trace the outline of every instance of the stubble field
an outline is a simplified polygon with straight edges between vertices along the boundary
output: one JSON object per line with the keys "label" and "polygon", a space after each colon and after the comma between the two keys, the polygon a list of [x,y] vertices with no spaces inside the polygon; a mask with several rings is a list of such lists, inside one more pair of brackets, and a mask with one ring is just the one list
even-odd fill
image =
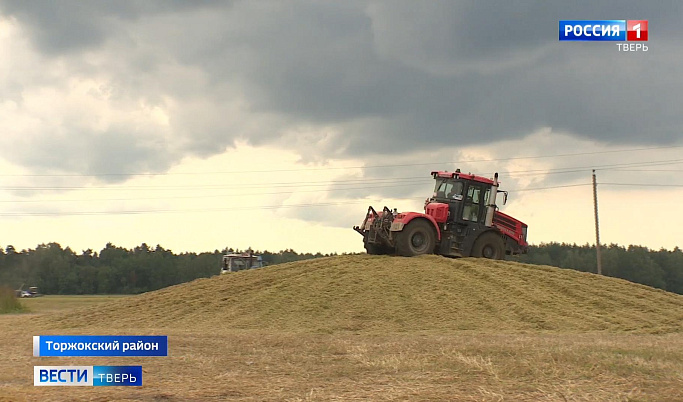
{"label": "stubble field", "polygon": [[[288,264],[200,280],[141,295],[105,300],[95,297],[34,299],[33,313],[0,316],[0,400],[147,400],[151,401],[268,400],[683,400],[683,297],[619,280],[555,268],[471,259],[451,260],[433,256],[416,258],[343,256]],[[32,358],[32,335],[89,334],[169,335],[169,357],[139,358]],[[33,387],[32,370],[33,365],[143,365],[143,387]]]}

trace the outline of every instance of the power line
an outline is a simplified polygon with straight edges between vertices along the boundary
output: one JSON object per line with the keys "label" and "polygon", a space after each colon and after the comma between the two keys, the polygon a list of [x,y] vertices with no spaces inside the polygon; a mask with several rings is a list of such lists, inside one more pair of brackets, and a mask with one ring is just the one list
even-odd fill
{"label": "power line", "polygon": [[[154,197],[120,198],[75,199],[53,199],[31,200],[0,200],[0,203],[35,203],[58,202],[82,202],[105,201],[135,201],[158,200],[200,199],[209,198],[236,197],[248,196],[271,195],[305,193],[316,193],[337,191],[358,190],[382,188],[388,188],[403,187],[404,184],[396,185],[377,186],[377,185],[362,187],[353,187],[318,190],[304,190],[290,191],[272,192],[250,193],[237,194],[233,193],[229,194],[186,196]],[[585,186],[590,184],[574,184],[572,185],[565,185],[535,188],[508,190],[508,192],[533,191],[559,188]]]}
{"label": "power line", "polygon": [[509,171],[502,174],[509,175],[510,173],[517,174],[531,175],[535,174],[539,175],[565,173],[576,173],[583,172],[594,169],[605,170],[619,170],[623,167],[634,167],[641,166],[645,167],[654,166],[662,166],[683,163],[683,159],[670,159],[668,160],[651,161],[641,162],[633,162],[613,164],[594,165],[579,167],[554,168],[550,169],[537,169],[517,171]]}
{"label": "power line", "polygon": [[[363,203],[370,201],[381,202],[383,200],[367,200],[363,200],[321,203],[310,203],[283,205],[250,206],[244,207],[218,208],[177,209],[136,210],[122,211],[87,211],[65,212],[16,212],[0,213],[0,216],[10,216],[14,217],[27,216],[61,216],[104,215],[120,215],[154,213],[168,213],[214,211],[232,211],[255,210],[302,207],[321,206],[332,206]],[[575,187],[584,186],[589,186],[592,184],[575,184],[571,185],[554,186],[526,189],[512,190],[509,192],[532,191],[538,191],[557,188]],[[411,197],[407,198],[397,198],[398,200],[405,199],[424,199],[424,197]]]}
{"label": "power line", "polygon": [[[123,190],[208,190],[245,189],[303,187],[326,187],[322,189],[287,191],[279,191],[239,194],[240,193],[186,196],[121,198],[54,200],[0,200],[0,202],[80,202],[103,201],[122,201],[176,199],[188,199],[286,194],[361,190],[398,187],[422,183],[425,177],[410,177],[360,178],[342,180],[337,180],[314,182],[307,181],[289,182],[249,183],[237,185],[223,185],[219,184],[186,186],[182,185],[168,186],[126,186]],[[538,174],[552,174],[582,172],[589,168],[599,168],[603,170],[619,170],[625,167],[646,167],[659,166],[683,163],[683,159],[670,159],[664,160],[599,165],[580,167],[570,167],[547,169],[536,169],[508,171],[508,175],[521,174],[531,175]],[[159,209],[153,210],[114,211],[45,212],[32,212],[0,213],[0,216],[42,216],[132,214],[180,212],[196,212],[200,210],[174,209]],[[114,190],[119,189],[108,186],[55,186],[49,187],[27,186],[5,187],[6,190],[54,190],[77,189],[103,189]],[[248,207],[248,210],[298,207],[340,205],[357,202],[351,201],[337,203],[298,204],[287,206],[270,206]],[[569,184],[563,185],[508,190],[511,192],[538,191],[562,188],[587,186],[591,184]],[[625,186],[679,187],[683,185],[673,184],[654,184],[614,183],[608,182],[599,184]],[[233,208],[201,209],[201,211],[217,211],[244,210],[245,207]],[[625,152],[634,150],[623,150],[621,151],[600,151],[595,153]],[[561,156],[591,154],[593,153],[562,154]],[[361,187],[352,187],[358,185],[369,185]],[[520,158],[507,158],[501,160],[512,159],[522,159]]]}
{"label": "power line", "polygon": [[[373,183],[384,184],[399,182],[405,184],[413,184],[424,180],[424,176],[414,176],[410,177],[404,177],[365,179],[356,179],[324,181],[313,182],[309,181],[262,183],[258,184],[252,183],[233,185],[210,184],[206,185],[163,185],[159,186],[143,185],[127,185],[123,190],[168,190],[189,189],[222,190],[240,188],[262,188],[285,187],[317,187],[333,185],[345,185]],[[516,175],[525,175],[525,176],[584,172],[589,169],[609,170],[623,167],[652,166],[662,166],[683,163],[683,159],[668,159],[655,161],[635,162],[560,168],[520,170],[501,173],[501,177]],[[62,190],[97,189],[110,190],[117,190],[121,188],[108,186],[7,186],[0,189],[15,191]]]}
{"label": "power line", "polygon": [[[213,198],[243,196],[276,195],[281,194],[329,192],[402,187],[408,184],[418,184],[424,181],[424,177],[409,177],[399,178],[357,179],[332,181],[324,182],[278,182],[265,185],[246,184],[235,186],[209,185],[203,186],[138,186],[131,189],[159,190],[194,189],[201,188],[205,190],[221,190],[237,188],[243,188],[254,189],[270,187],[283,188],[296,186],[301,187],[316,187],[332,185],[343,186],[362,184],[372,184],[372,186],[327,188],[319,190],[310,190],[282,191],[251,193],[239,193],[204,195],[184,196],[152,197],[99,198],[95,199],[72,199],[62,200],[58,199],[46,200],[0,200],[0,203],[34,203],[57,202],[81,202],[104,201],[167,200]],[[533,188],[508,190],[510,192],[533,191],[569,187],[584,186],[584,184],[566,185]],[[677,163],[679,160],[667,160],[663,161],[635,162],[617,165],[631,165]],[[65,189],[65,187],[10,187],[6,189],[14,190]],[[552,169],[543,171],[544,174],[565,173],[569,171],[559,171],[560,167],[557,172]],[[531,170],[517,171],[514,173],[534,172]],[[668,187],[676,187],[676,185],[662,185]],[[570,172],[584,171],[576,169]],[[117,188],[102,187],[113,190]],[[90,189],[84,186],[77,188]],[[605,167],[616,165],[601,165]],[[633,185],[631,184],[615,184],[619,185]],[[609,185],[613,183],[601,183]],[[129,190],[130,186],[124,189]]]}
{"label": "power line", "polygon": [[258,196],[263,195],[293,194],[298,193],[315,193],[340,191],[374,189],[379,188],[389,188],[404,187],[404,184],[399,184],[395,185],[377,185],[361,187],[350,187],[315,190],[277,191],[279,192],[239,193],[205,195],[185,196],[153,197],[123,198],[108,198],[86,199],[78,199],[24,200],[0,200],[0,203],[30,203],[53,202],[80,202],[103,201],[121,201],[156,200],[187,199],[217,198],[228,197]]}
{"label": "power line", "polygon": [[[268,210],[284,208],[312,207],[327,206],[334,206],[372,202],[381,202],[381,200],[367,200],[363,200],[321,203],[309,203],[282,205],[271,205],[219,208],[170,209],[135,210],[121,211],[93,211],[55,212],[16,212],[0,213],[0,216],[11,217],[40,216],[80,216],[103,215],[129,215],[159,213],[184,213],[207,212],[232,211],[261,210]],[[508,192],[541,191],[551,189],[592,186],[592,183],[575,184],[510,190]],[[627,183],[608,183],[597,183],[603,185],[645,186],[668,187],[683,187],[683,185],[675,184],[649,184]],[[395,198],[398,200],[421,200],[425,197],[410,197],[408,198]]]}
{"label": "power line", "polygon": [[352,166],[342,167],[330,167],[283,169],[253,170],[220,171],[210,172],[186,172],[144,173],[109,173],[87,174],[2,174],[0,177],[85,177],[148,176],[195,175],[226,174],[263,173],[332,170],[384,168],[397,167],[420,166],[426,166],[444,164],[456,164],[473,163],[492,162],[516,160],[525,160],[551,158],[619,153],[643,151],[648,150],[683,148],[683,145],[675,146],[647,147],[626,149],[585,152],[546,155],[498,158],[469,160],[438,162],[397,164],[373,165]]}
{"label": "power line", "polygon": [[550,186],[546,187],[530,188],[524,189],[508,190],[508,192],[515,192],[534,191],[539,191],[543,190],[561,188],[578,187],[587,186],[591,186],[590,182],[584,184],[576,184],[568,185]]}
{"label": "power line", "polygon": [[[171,190],[188,189],[217,190],[240,189],[277,188],[300,187],[319,187],[333,185],[381,184],[396,182],[396,179],[369,179],[367,180],[350,180],[346,182],[341,181],[299,182],[268,183],[256,184],[222,185],[218,184],[200,185],[163,185],[159,186],[137,185],[128,185],[122,188],[107,186],[28,186],[0,187],[2,189],[15,191],[54,190],[70,190],[89,189],[112,190]],[[402,183],[412,184],[412,182],[419,180],[424,182],[425,177],[415,177],[411,178],[400,179]]]}
{"label": "power line", "polygon": [[229,211],[267,210],[286,208],[333,206],[364,203],[375,201],[380,202],[377,200],[359,200],[357,201],[347,201],[341,202],[319,203],[293,204],[285,205],[270,205],[221,208],[205,208],[183,209],[166,209],[144,210],[110,211],[78,211],[66,212],[62,211],[48,212],[16,212],[0,213],[0,216],[12,217],[35,216],[79,216],[102,215],[130,215],[160,213],[185,213],[206,212]]}
{"label": "power line", "polygon": [[604,185],[625,186],[630,186],[637,187],[641,186],[652,187],[683,187],[683,184],[663,184],[641,183],[615,183],[608,182],[604,183],[599,183],[597,184]]}
{"label": "power line", "polygon": [[621,172],[683,172],[683,169],[623,169],[619,168],[617,169],[613,169],[614,171]]}

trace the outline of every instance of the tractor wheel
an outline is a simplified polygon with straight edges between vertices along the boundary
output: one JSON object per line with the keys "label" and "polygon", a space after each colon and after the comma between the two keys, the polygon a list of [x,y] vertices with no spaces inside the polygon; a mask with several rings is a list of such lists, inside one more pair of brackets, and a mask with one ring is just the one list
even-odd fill
{"label": "tractor wheel", "polygon": [[409,222],[397,236],[396,243],[396,247],[398,254],[409,257],[414,256],[433,253],[436,242],[436,233],[430,222],[420,219]]}
{"label": "tractor wheel", "polygon": [[502,237],[496,233],[492,232],[488,232],[483,234],[476,240],[472,250],[471,256],[476,257],[500,260],[504,259],[505,253],[505,246]]}

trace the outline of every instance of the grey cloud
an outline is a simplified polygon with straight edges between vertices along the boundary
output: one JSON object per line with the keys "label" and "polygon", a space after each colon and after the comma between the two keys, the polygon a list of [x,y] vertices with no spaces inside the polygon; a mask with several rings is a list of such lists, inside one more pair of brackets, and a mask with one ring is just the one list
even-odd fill
{"label": "grey cloud", "polygon": [[[39,49],[58,58],[68,51],[82,75],[106,73],[128,100],[143,98],[153,103],[169,96],[178,104],[171,117],[173,139],[186,145],[181,149],[145,162],[154,153],[143,148],[130,152],[129,166],[157,169],[173,164],[185,153],[205,156],[220,152],[240,137],[254,144],[294,145],[300,153],[320,152],[321,157],[370,158],[377,154],[391,155],[486,143],[498,140],[520,138],[544,126],[580,137],[611,144],[670,144],[680,140],[683,121],[677,102],[683,83],[679,70],[683,56],[680,17],[683,5],[616,1],[600,2],[450,2],[315,2],[311,1],[210,3],[182,2],[72,2],[46,3],[3,1],[0,9],[26,25]],[[557,34],[558,19],[642,18],[650,20],[649,53],[619,53],[614,43],[558,43]],[[301,125],[339,127],[339,133],[318,145],[282,144],[282,132]],[[94,49],[117,56],[115,65],[94,67],[78,59],[78,51]],[[244,118],[235,117],[234,102],[244,102]],[[90,166],[72,169],[103,169],[92,160]],[[263,125],[251,126],[249,120],[264,120]]]}
{"label": "grey cloud", "polygon": [[409,0],[387,2],[370,2],[369,13],[372,17],[376,43],[382,52],[399,60],[410,61],[419,68],[429,67],[433,63],[453,62],[459,64],[470,61],[503,62],[507,58],[516,58],[518,54],[557,41],[558,20],[585,19],[652,19],[657,32],[664,37],[680,32],[679,17],[683,8],[682,4],[674,3],[658,6],[642,2],[613,0],[596,2],[592,1],[577,1],[567,2],[538,0],[517,2],[465,1],[435,1],[418,4]]}
{"label": "grey cloud", "polygon": [[[245,94],[256,111],[279,113],[298,121],[341,124],[345,131],[333,148],[348,147],[347,155],[361,155],[382,145],[388,153],[417,148],[439,148],[447,141],[465,145],[521,136],[545,125],[604,142],[645,143],[672,143],[680,138],[681,118],[675,116],[675,101],[682,80],[671,72],[680,64],[680,43],[673,38],[650,44],[650,54],[620,54],[613,43],[557,43],[557,19],[576,17],[595,18],[625,8],[616,3],[598,7],[556,7],[544,5],[495,9],[478,3],[432,3],[426,18],[412,18],[422,24],[412,24],[399,18],[391,19],[396,9],[413,7],[402,14],[411,15],[423,11],[414,3],[378,8],[383,19],[390,19],[392,24],[382,24],[384,44],[377,45],[375,21],[357,8],[303,3],[303,6],[279,7],[295,12],[246,13],[254,28],[236,25],[216,38],[235,36],[245,48],[215,46],[215,40],[202,44],[208,50],[201,55],[211,53],[208,49],[218,49],[205,58],[189,58],[185,62],[196,63],[217,77],[222,70],[241,77],[245,81]],[[645,13],[642,6],[628,8],[631,14],[651,16],[651,26],[660,26],[665,32],[674,30],[667,10]],[[389,52],[389,59],[380,47],[394,44],[399,51]],[[446,62],[451,65],[449,72],[437,66]],[[465,22],[461,29],[449,28],[459,21]],[[504,16],[512,16],[512,22],[503,24]],[[642,99],[645,107],[631,99]],[[386,7],[394,12],[381,13]]]}
{"label": "grey cloud", "polygon": [[[113,129],[106,132],[92,140],[85,150],[91,175],[106,172],[121,172],[125,173],[144,172],[165,172],[170,166],[170,159],[178,156],[170,154],[172,150],[163,142],[150,142],[142,141],[136,133]],[[121,180],[121,177],[112,176],[110,180],[116,181]]]}
{"label": "grey cloud", "polygon": [[[47,136],[38,143],[20,144],[13,144],[14,152],[7,159],[19,164],[29,166],[38,171],[47,172],[74,172],[92,175],[100,175],[101,180],[112,183],[124,181],[127,179],[126,173],[146,172],[165,172],[170,166],[170,161],[177,155],[169,155],[172,151],[165,143],[146,141],[139,132],[130,132],[115,127],[97,134],[72,132],[67,135],[55,135]],[[124,173],[119,175],[111,175],[111,173]]]}
{"label": "grey cloud", "polygon": [[14,16],[23,22],[29,24],[32,29],[31,34],[36,45],[43,51],[49,54],[56,55],[66,52],[88,49],[102,44],[109,35],[119,27],[114,23],[116,19],[135,20],[146,15],[173,12],[182,12],[188,9],[203,7],[218,2],[205,0],[187,1],[171,1],[157,0],[135,1],[130,0],[118,1],[94,0],[90,1],[66,0],[56,2],[52,1],[38,1],[4,0],[0,2],[0,10],[4,15]]}

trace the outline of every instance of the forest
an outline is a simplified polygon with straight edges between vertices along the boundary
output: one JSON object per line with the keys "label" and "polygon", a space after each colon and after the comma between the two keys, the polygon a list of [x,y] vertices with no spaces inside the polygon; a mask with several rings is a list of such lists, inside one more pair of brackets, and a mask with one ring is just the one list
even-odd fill
{"label": "forest", "polygon": [[[17,290],[20,286],[37,286],[41,294],[135,294],[154,290],[204,277],[208,277],[219,274],[223,253],[239,251],[231,248],[201,253],[175,253],[158,245],[152,248],[145,243],[132,249],[128,249],[108,243],[102,250],[96,252],[90,249],[77,253],[68,247],[64,248],[58,243],[39,244],[35,249],[17,251],[11,245],[0,251],[0,285],[10,286]],[[277,253],[256,251],[267,265],[326,256],[322,254],[300,254],[290,250],[284,250]]]}
{"label": "forest", "polygon": [[[601,246],[601,256],[602,274],[608,276],[615,277],[680,294],[683,294],[683,253],[679,247],[669,250],[664,249],[652,250],[646,247],[631,245],[626,247],[615,244]],[[546,265],[595,273],[597,272],[597,262],[595,246],[560,243],[549,243],[529,247],[529,253],[509,259],[521,262],[533,264]]]}
{"label": "forest", "polygon": [[[135,294],[150,291],[200,278],[219,274],[222,255],[228,252],[241,251],[230,248],[200,253],[175,253],[158,245],[153,248],[144,243],[130,250],[108,243],[99,253],[90,249],[78,252],[57,243],[39,244],[35,249],[17,250],[10,245],[0,249],[0,284],[17,289],[22,286],[37,286],[42,294]],[[627,247],[612,244],[602,247],[602,271],[604,275],[615,277],[677,293],[683,295],[683,252],[677,247],[672,250],[651,250],[645,247],[631,245]],[[531,245],[527,255],[508,257],[508,260],[533,264],[547,265],[595,273],[597,269],[595,246],[558,243]],[[337,254],[301,253],[289,249],[276,252],[256,251],[267,265],[328,256]]]}

